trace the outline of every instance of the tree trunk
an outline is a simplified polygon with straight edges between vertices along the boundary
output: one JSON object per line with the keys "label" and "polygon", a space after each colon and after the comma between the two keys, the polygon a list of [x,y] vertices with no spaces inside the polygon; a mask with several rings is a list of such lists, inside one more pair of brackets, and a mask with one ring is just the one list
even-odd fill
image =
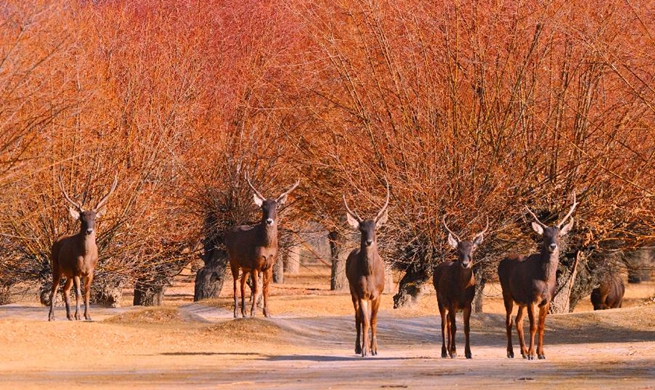
{"label": "tree trunk", "polygon": [[299,273],[300,269],[301,254],[302,246],[298,245],[293,245],[288,249],[286,256],[286,260],[284,266],[284,272],[289,275],[296,275]]}
{"label": "tree trunk", "polygon": [[226,269],[229,261],[226,251],[213,247],[202,256],[202,260],[206,263],[201,269],[199,269],[195,280],[194,297],[194,301],[211,298],[215,298],[219,297],[224,281]]}
{"label": "tree trunk", "polygon": [[640,283],[643,281],[651,281],[650,273],[654,266],[653,262],[655,261],[655,248],[651,247],[647,247],[628,252],[623,255],[623,259],[628,271],[628,283]]}
{"label": "tree trunk", "polygon": [[572,264],[568,268],[565,264],[566,271],[558,275],[557,287],[555,295],[551,302],[549,313],[568,313],[571,311],[570,298],[576,278],[578,265],[580,258],[582,255],[582,251],[577,251],[573,258]]}
{"label": "tree trunk", "polygon": [[11,296],[10,285],[6,285],[2,284],[4,285],[0,285],[0,305],[3,305],[11,303]]}
{"label": "tree trunk", "polygon": [[421,266],[421,265],[416,264],[407,270],[405,274],[398,284],[398,293],[393,297],[394,303],[394,308],[409,307],[416,303],[424,292],[426,288],[425,283],[431,278],[431,272],[425,265]]}
{"label": "tree trunk", "polygon": [[481,270],[475,273],[475,293],[472,310],[473,313],[483,313],[483,292],[486,282],[486,277],[483,271]]}
{"label": "tree trunk", "polygon": [[273,273],[272,282],[276,284],[283,284],[284,282],[284,261],[283,256],[279,255],[278,254],[276,261],[276,262],[273,266]]}
{"label": "tree trunk", "polygon": [[135,285],[133,304],[135,306],[161,306],[163,302],[165,289],[165,283],[148,281],[138,280]]}
{"label": "tree trunk", "polygon": [[348,289],[348,284],[345,267],[347,256],[345,249],[344,237],[336,231],[334,231],[329,233],[328,237],[329,239],[332,263],[331,278],[331,290],[336,291],[342,291]]}

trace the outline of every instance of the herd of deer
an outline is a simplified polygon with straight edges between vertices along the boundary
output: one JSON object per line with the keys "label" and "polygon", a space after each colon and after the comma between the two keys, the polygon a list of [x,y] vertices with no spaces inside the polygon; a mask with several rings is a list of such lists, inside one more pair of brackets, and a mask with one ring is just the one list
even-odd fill
{"label": "herd of deer", "polygon": [[[507,358],[514,358],[511,336],[513,321],[511,316],[514,304],[518,306],[516,325],[522,357],[531,360],[535,358],[535,334],[539,332],[536,356],[544,360],[544,325],[551,301],[555,294],[560,238],[569,232],[573,224],[573,218],[565,225],[578,204],[573,192],[573,204],[567,215],[556,226],[546,226],[530,209],[525,207],[534,219],[531,225],[533,230],[544,238],[540,252],[526,256],[516,255],[507,257],[500,262],[498,272],[506,312]],[[261,222],[254,226],[237,226],[226,232],[225,241],[233,277],[234,317],[239,317],[237,287],[240,269],[241,315],[246,317],[245,296],[245,284],[248,276],[252,277],[252,304],[249,316],[255,316],[259,293],[258,278],[263,275],[263,314],[269,318],[268,301],[269,286],[278,250],[277,223],[277,207],[285,203],[289,193],[299,186],[299,181],[277,198],[266,198],[254,187],[246,175],[246,181],[253,191],[255,204],[261,208],[262,215]],[[346,264],[346,272],[355,313],[356,331],[355,352],[363,357],[377,354],[377,315],[384,286],[385,271],[383,261],[377,249],[376,229],[387,221],[390,192],[388,183],[385,203],[374,219],[365,220],[349,208],[344,194],[344,202],[348,224],[361,232],[360,247],[349,254]],[[75,319],[79,320],[80,279],[84,278],[85,319],[90,321],[89,307],[90,287],[98,257],[98,251],[95,240],[95,221],[105,212],[105,204],[116,187],[115,178],[109,193],[100,200],[95,208],[86,211],[68,196],[59,179],[59,184],[64,197],[70,204],[70,215],[81,223],[78,234],[60,237],[53,245],[51,254],[53,278],[50,300],[49,320],[54,320],[54,307],[55,295],[62,276],[66,277],[64,292],[67,318],[71,321],[69,290],[74,280],[76,295]],[[473,253],[482,242],[490,223],[470,241],[463,241],[448,228],[444,216],[443,223],[448,233],[447,243],[457,251],[457,260],[435,266],[433,278],[441,319],[442,341],[442,357],[457,357],[455,338],[456,330],[455,313],[463,310],[466,358],[471,358],[469,321],[475,292],[475,281],[473,271]],[[620,302],[608,302],[609,296],[621,279],[599,294],[598,302],[605,307],[620,307]],[[526,307],[530,324],[530,343],[527,349],[524,341],[523,322]],[[539,316],[536,320],[534,304],[539,307]]]}

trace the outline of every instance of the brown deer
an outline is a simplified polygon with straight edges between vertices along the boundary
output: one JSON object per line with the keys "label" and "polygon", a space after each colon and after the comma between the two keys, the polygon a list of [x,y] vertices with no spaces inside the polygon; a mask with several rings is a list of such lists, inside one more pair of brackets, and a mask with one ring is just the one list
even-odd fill
{"label": "brown deer", "polygon": [[[544,237],[540,252],[526,256],[515,255],[505,258],[499,263],[498,272],[506,311],[507,355],[508,359],[514,357],[511,338],[512,322],[511,316],[514,302],[518,305],[518,312],[516,318],[516,325],[522,356],[532,361],[535,357],[534,340],[538,329],[539,335],[537,353],[539,359],[545,359],[543,338],[544,334],[545,320],[556,289],[556,273],[559,262],[559,256],[560,238],[568,233],[572,227],[574,220],[564,225],[577,206],[575,191],[573,197],[573,204],[569,212],[559,224],[550,227],[542,223],[530,209],[525,207],[535,220],[531,225],[534,231]],[[530,323],[530,343],[529,350],[526,349],[523,330],[524,311],[527,306]],[[535,321],[534,304],[539,306],[539,318]]]}
{"label": "brown deer", "polygon": [[593,289],[590,297],[594,310],[602,310],[614,308],[622,308],[622,302],[625,291],[625,286],[619,273],[610,273],[601,282],[599,286]]}
{"label": "brown deer", "polygon": [[98,249],[96,244],[95,223],[104,213],[106,209],[105,204],[117,185],[117,178],[116,176],[110,190],[98,203],[96,207],[90,210],[83,210],[82,205],[73,201],[67,194],[59,177],[58,183],[64,197],[71,205],[69,212],[73,219],[80,221],[80,231],[76,234],[59,237],[52,246],[51,255],[53,278],[53,282],[50,295],[50,302],[49,321],[54,321],[55,294],[59,285],[61,278],[65,276],[66,280],[63,290],[68,321],[73,319],[70,312],[70,289],[74,281],[76,296],[76,309],[74,319],[81,320],[79,298],[81,294],[80,287],[81,278],[84,278],[84,299],[85,305],[84,316],[87,321],[92,321],[89,312],[90,289],[93,278],[93,273],[98,261]]}
{"label": "brown deer", "polygon": [[277,258],[278,248],[277,207],[286,202],[288,194],[299,185],[299,180],[288,190],[275,199],[268,199],[263,196],[254,187],[247,176],[245,176],[247,183],[253,191],[255,204],[261,208],[262,214],[261,222],[253,226],[236,226],[226,232],[225,243],[229,257],[233,280],[234,306],[234,318],[238,318],[238,306],[237,283],[239,275],[239,269],[243,270],[240,283],[241,299],[241,313],[245,318],[245,285],[249,274],[252,278],[252,303],[250,315],[255,317],[259,291],[259,277],[263,273],[263,312],[265,317],[271,317],[268,308],[268,294],[273,268]]}
{"label": "brown deer", "polygon": [[450,262],[443,262],[434,267],[433,282],[437,296],[438,306],[441,318],[442,344],[441,357],[445,358],[449,356],[454,359],[457,355],[455,338],[456,332],[456,312],[462,310],[463,314],[465,339],[465,357],[469,360],[472,356],[470,346],[470,327],[469,323],[475,291],[475,280],[473,272],[473,253],[482,242],[484,234],[489,228],[488,219],[486,227],[483,231],[475,235],[472,241],[463,241],[448,228],[444,216],[443,223],[448,233],[448,244],[457,251],[457,260]]}
{"label": "brown deer", "polygon": [[[364,220],[348,207],[345,196],[343,198],[346,209],[347,222],[361,233],[360,248],[352,251],[349,255],[346,262],[346,275],[348,280],[355,313],[356,335],[355,352],[365,358],[370,350],[371,355],[377,355],[377,316],[384,287],[385,267],[377,248],[376,229],[383,225],[388,219],[387,207],[389,203],[390,195],[389,186],[387,181],[387,194],[385,204],[373,220]],[[369,342],[369,327],[371,331],[372,337]],[[362,341],[360,345],[360,336]]]}

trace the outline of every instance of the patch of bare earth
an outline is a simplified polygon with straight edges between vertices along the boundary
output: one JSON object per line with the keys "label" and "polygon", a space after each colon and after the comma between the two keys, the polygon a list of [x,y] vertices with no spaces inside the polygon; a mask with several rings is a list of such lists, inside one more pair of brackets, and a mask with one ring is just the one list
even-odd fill
{"label": "patch of bare earth", "polygon": [[[628,307],[604,312],[581,311],[548,317],[545,339],[546,360],[528,361],[521,358],[506,359],[504,317],[497,293],[492,285],[485,293],[485,312],[472,315],[471,333],[473,360],[463,359],[463,325],[458,315],[458,349],[462,357],[442,360],[440,327],[433,294],[427,294],[413,309],[393,310],[391,295],[384,296],[379,319],[379,355],[364,359],[354,354],[355,332],[352,304],[348,294],[329,292],[329,283],[310,274],[308,278],[290,277],[282,288],[275,285],[270,304],[275,318],[232,319],[231,283],[226,283],[222,298],[201,303],[190,303],[189,284],[177,285],[172,290],[176,297],[160,308],[126,307],[118,310],[92,306],[93,322],[66,322],[63,309],[57,309],[57,322],[47,322],[47,309],[30,302],[0,307],[0,388],[62,388],[79,387],[110,388],[280,388],[288,389],[321,388],[432,388],[446,386],[498,388],[515,385],[537,388],[642,389],[655,388],[655,304],[648,302],[655,292],[655,285],[646,286],[639,296],[629,295]],[[520,356],[517,339],[514,331],[515,353]]]}

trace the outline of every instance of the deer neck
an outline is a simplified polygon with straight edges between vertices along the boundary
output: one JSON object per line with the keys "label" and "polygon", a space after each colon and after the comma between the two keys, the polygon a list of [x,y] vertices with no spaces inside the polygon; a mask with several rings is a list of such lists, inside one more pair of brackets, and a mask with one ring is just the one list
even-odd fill
{"label": "deer neck", "polygon": [[360,253],[362,264],[363,269],[367,275],[373,274],[374,269],[379,257],[376,242],[373,242],[369,247],[362,242],[360,249]]}
{"label": "deer neck", "polygon": [[96,240],[96,236],[95,231],[90,234],[86,234],[83,230],[78,234],[80,249],[82,249],[84,255],[95,252],[97,252]]}
{"label": "deer neck", "polygon": [[543,273],[543,280],[548,281],[556,281],[556,273],[559,263],[559,249],[554,250],[556,251],[551,252],[544,248],[540,254],[541,265],[541,269]]}
{"label": "deer neck", "polygon": [[261,230],[260,228],[260,233],[261,246],[268,247],[272,246],[277,245],[277,224],[267,225],[264,221],[260,224]]}
{"label": "deer neck", "polygon": [[461,262],[457,262],[459,263],[454,265],[458,271],[457,272],[460,285],[466,285],[472,280],[473,276],[473,270],[472,265],[468,268],[464,268],[461,266]]}

